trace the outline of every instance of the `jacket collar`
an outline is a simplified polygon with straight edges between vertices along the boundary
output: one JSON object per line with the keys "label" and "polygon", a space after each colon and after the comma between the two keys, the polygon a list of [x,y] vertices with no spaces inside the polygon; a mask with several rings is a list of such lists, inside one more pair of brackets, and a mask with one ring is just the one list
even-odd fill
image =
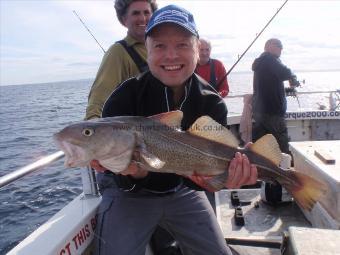
{"label": "jacket collar", "polygon": [[[166,107],[167,111],[171,111],[176,109],[176,107],[173,100],[173,93],[170,87],[169,87],[164,84],[150,73],[150,74],[154,80],[154,84],[160,87],[163,91],[165,99]],[[184,95],[179,106],[177,106],[177,108],[182,109],[184,103],[189,95],[191,89],[193,76],[191,76],[186,82],[184,89]]]}

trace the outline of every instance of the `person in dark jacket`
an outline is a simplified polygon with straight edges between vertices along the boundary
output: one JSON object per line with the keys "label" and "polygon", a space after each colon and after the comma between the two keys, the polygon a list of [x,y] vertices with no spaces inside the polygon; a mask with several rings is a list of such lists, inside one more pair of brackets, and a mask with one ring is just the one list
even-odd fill
{"label": "person in dark jacket", "polygon": [[[254,71],[253,82],[253,102],[252,106],[254,123],[252,129],[252,140],[255,141],[266,134],[272,134],[277,140],[282,152],[289,154],[289,141],[287,127],[285,120],[285,116],[287,105],[284,84],[283,82],[288,80],[291,87],[295,87],[299,85],[296,77],[289,68],[282,64],[281,60],[279,58],[283,49],[281,41],[275,38],[271,38],[265,44],[264,51],[254,62],[251,69]],[[268,183],[264,183],[265,201],[273,205],[281,202],[282,198],[282,186],[277,182],[272,182]]]}
{"label": "person in dark jacket", "polygon": [[[99,184],[103,199],[98,211],[98,220],[95,238],[95,254],[144,255],[147,244],[156,226],[160,225],[169,231],[179,243],[183,254],[212,254],[231,254],[230,250],[226,244],[213,210],[206,196],[201,187],[205,187],[207,177],[195,176],[188,178],[173,174],[147,172],[132,162],[128,168],[119,174],[106,171]],[[183,112],[183,119],[181,125],[184,130],[189,128],[199,116],[208,115],[221,124],[226,125],[227,108],[222,99],[206,82],[194,73],[198,58],[198,35],[192,14],[182,8],[173,5],[169,5],[156,11],[149,21],[146,31],[146,37],[147,59],[150,70],[136,77],[126,80],[113,92],[104,105],[102,117],[108,117],[122,115],[131,115],[148,116],[178,109]],[[229,175],[224,186],[231,188],[238,188],[242,185],[252,184],[256,182],[257,176],[257,170],[255,166],[251,165],[247,157],[238,153],[228,166]],[[95,161],[96,166],[97,169],[99,163]]]}
{"label": "person in dark jacket", "polygon": [[298,84],[296,77],[289,68],[282,64],[281,60],[279,59],[282,49],[282,44],[280,40],[274,38],[268,40],[265,44],[264,52],[255,60],[252,66],[252,69],[254,73],[253,80],[253,118],[255,122],[252,131],[253,141],[255,141],[264,135],[269,133],[274,135],[278,142],[282,152],[289,153],[287,128],[284,117],[286,112],[287,106],[284,84],[283,82],[288,80],[291,87],[297,86]]}

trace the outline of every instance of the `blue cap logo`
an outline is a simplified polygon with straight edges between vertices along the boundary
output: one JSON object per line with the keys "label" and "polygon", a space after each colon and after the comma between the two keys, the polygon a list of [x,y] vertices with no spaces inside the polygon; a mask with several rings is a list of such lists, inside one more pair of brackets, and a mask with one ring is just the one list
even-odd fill
{"label": "blue cap logo", "polygon": [[182,27],[190,32],[194,35],[198,37],[199,37],[195,22],[192,14],[183,8],[180,7],[175,5],[168,5],[156,11],[152,16],[149,22],[148,23],[146,30],[146,36],[150,33],[152,29],[161,24],[168,23],[173,23],[178,25]]}

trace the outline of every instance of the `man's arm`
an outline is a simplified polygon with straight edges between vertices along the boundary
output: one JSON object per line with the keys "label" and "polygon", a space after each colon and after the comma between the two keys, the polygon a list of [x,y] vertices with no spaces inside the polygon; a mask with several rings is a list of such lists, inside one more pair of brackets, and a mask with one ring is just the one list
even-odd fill
{"label": "man's arm", "polygon": [[223,99],[215,95],[208,99],[210,101],[208,102],[207,103],[206,112],[202,115],[208,115],[217,122],[223,126],[227,127],[227,116],[228,112],[227,107]]}
{"label": "man's arm", "polygon": [[272,63],[267,66],[271,69],[271,70],[277,77],[280,81],[285,81],[289,80],[294,76],[296,77],[293,73],[288,67],[283,64],[279,58],[273,58]]}
{"label": "man's arm", "polygon": [[86,111],[86,115],[85,119],[100,118],[104,104],[107,99],[117,86],[126,79],[134,75],[139,73],[138,69],[133,65],[129,61],[121,45],[113,44],[104,56],[94,82],[90,91],[88,101],[88,105]]}
{"label": "man's arm", "polygon": [[[226,70],[222,62],[218,61],[216,61],[216,66],[215,66],[217,78],[217,84],[221,83],[218,89],[218,91],[222,98],[227,96],[229,92],[229,87],[226,72]],[[223,78],[223,82],[222,80]]]}
{"label": "man's arm", "polygon": [[136,88],[133,83],[135,82],[135,78],[133,78],[125,81],[116,88],[111,94],[106,101],[103,107],[102,116],[103,118],[107,117],[122,116],[131,116],[135,115],[134,104],[136,100],[134,97],[135,93],[134,88]]}

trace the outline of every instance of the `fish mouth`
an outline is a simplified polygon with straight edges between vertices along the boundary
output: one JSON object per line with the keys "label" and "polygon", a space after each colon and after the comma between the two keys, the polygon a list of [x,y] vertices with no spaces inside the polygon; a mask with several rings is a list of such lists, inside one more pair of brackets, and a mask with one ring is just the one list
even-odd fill
{"label": "fish mouth", "polygon": [[85,152],[81,147],[66,141],[60,141],[57,137],[53,137],[57,145],[65,154],[65,160],[64,165],[67,167],[83,167],[88,166],[91,160],[87,157]]}

